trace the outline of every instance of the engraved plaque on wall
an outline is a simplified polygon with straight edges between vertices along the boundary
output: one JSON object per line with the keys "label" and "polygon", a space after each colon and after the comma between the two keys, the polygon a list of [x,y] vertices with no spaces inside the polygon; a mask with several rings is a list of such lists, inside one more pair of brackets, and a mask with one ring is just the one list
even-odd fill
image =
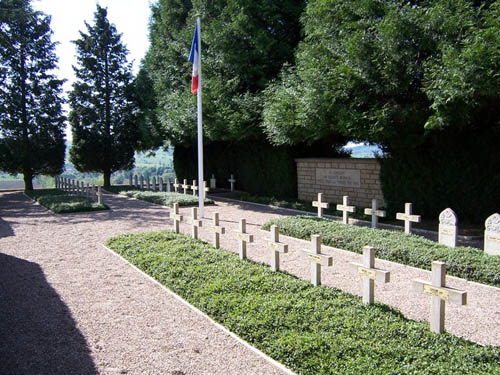
{"label": "engraved plaque on wall", "polygon": [[316,184],[321,185],[333,186],[340,187],[345,187],[360,188],[360,170],[350,169],[336,169],[316,168]]}

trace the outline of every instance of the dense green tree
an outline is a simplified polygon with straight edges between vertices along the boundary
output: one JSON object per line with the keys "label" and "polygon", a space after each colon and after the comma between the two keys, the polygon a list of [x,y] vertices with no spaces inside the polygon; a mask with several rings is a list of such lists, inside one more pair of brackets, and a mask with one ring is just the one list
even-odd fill
{"label": "dense green tree", "polygon": [[97,5],[93,25],[86,23],[87,32],[80,32],[80,39],[75,41],[78,65],[73,67],[77,78],[69,95],[71,111],[69,117],[72,128],[73,145],[70,151],[70,160],[80,172],[102,172],[104,177],[104,187],[109,186],[111,173],[121,169],[131,169],[134,164],[134,149],[138,144],[140,133],[136,122],[137,100],[134,96],[134,86],[131,63],[127,61],[128,51],[121,41],[121,36],[107,18],[107,10]]}
{"label": "dense green tree", "polygon": [[63,170],[65,149],[64,138],[65,118],[62,111],[62,80],[57,79],[54,72],[57,67],[57,58],[55,54],[55,43],[51,41],[50,17],[42,13],[33,10],[28,0],[0,0],[0,170],[13,174],[20,173],[24,174],[25,190],[33,190],[32,178],[41,174],[58,175]]}
{"label": "dense green tree", "polygon": [[299,18],[306,4],[306,0],[216,0],[208,2],[199,0],[160,0],[152,8],[152,20],[150,28],[151,46],[145,60],[145,66],[153,82],[158,102],[158,118],[167,138],[175,144],[193,144],[196,138],[196,103],[190,92],[191,67],[188,58],[195,21],[195,13],[201,16],[204,130],[208,141],[225,141],[263,139],[262,131],[259,127],[263,102],[261,92],[270,80],[276,77],[283,64],[293,60],[293,53],[301,34]]}

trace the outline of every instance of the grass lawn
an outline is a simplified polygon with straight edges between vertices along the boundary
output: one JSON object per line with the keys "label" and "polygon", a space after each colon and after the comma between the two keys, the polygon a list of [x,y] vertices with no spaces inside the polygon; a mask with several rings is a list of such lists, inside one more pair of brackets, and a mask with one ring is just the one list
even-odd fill
{"label": "grass lawn", "polygon": [[359,298],[335,289],[313,286],[308,282],[282,272],[274,272],[267,266],[248,260],[240,261],[237,254],[215,249],[210,245],[183,235],[165,231],[142,234],[125,235],[107,240],[106,245],[167,287],[253,345],[299,374],[462,374],[500,374],[500,348],[481,346],[449,334],[437,335],[429,331],[428,324],[409,320],[396,310],[381,304],[365,306]]}
{"label": "grass lawn", "polygon": [[[194,206],[198,205],[198,196],[187,195],[179,193],[171,192],[148,191],[140,190],[131,186],[113,186],[109,189],[108,187],[107,191],[126,196],[165,206],[172,207],[174,203],[178,203],[181,206]],[[215,204],[213,200],[205,198],[205,205]]]}
{"label": "grass lawn", "polygon": [[281,234],[306,240],[310,240],[312,234],[319,234],[323,244],[361,254],[364,246],[373,246],[376,250],[376,257],[387,260],[424,269],[430,270],[432,261],[442,261],[446,263],[448,274],[469,280],[500,287],[500,257],[486,254],[481,250],[470,247],[462,247],[450,248],[417,235],[407,235],[402,232],[345,225],[329,220],[306,216],[299,216],[276,219],[269,221],[263,226],[263,230],[270,230],[270,226],[274,224],[279,226]]}
{"label": "grass lawn", "polygon": [[109,207],[103,204],[99,204],[90,199],[84,197],[73,195],[57,189],[39,189],[41,190],[27,191],[24,193],[36,201],[41,205],[53,212],[58,214],[63,213],[83,212],[107,210]]}

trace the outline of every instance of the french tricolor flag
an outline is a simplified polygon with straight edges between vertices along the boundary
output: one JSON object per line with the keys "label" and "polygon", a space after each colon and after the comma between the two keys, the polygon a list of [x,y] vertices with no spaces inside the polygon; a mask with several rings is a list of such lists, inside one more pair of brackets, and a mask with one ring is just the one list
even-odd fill
{"label": "french tricolor flag", "polygon": [[200,59],[199,52],[199,48],[198,27],[196,24],[192,42],[189,60],[193,65],[192,75],[191,92],[193,95],[198,91],[199,83]]}

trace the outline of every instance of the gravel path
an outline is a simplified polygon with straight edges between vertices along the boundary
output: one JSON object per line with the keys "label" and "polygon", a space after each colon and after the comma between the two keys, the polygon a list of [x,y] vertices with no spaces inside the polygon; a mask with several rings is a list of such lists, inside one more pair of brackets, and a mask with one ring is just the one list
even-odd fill
{"label": "gravel path", "polygon": [[[105,200],[111,207],[112,211],[55,216],[30,201],[20,193],[0,193],[0,314],[0,374],[282,374],[279,370],[205,319],[186,307],[101,246],[106,239],[119,234],[171,228],[168,209],[147,203],[118,196],[105,195]],[[468,291],[468,305],[459,307],[447,303],[446,326],[448,331],[483,344],[500,345],[500,289],[448,277],[447,285]],[[269,263],[270,254],[265,245],[267,234],[260,231],[260,226],[269,219],[290,214],[286,210],[258,207],[251,204],[218,202],[216,206],[206,206],[204,226],[199,233],[204,240],[211,241],[212,235],[209,226],[213,212],[219,212],[221,223],[228,233],[221,238],[221,247],[237,252],[238,244],[231,232],[237,229],[240,217],[247,219],[247,230],[255,235],[256,241],[247,248],[249,259]],[[428,318],[430,299],[411,290],[411,280],[415,278],[430,279],[429,272],[377,259],[376,266],[391,271],[391,283],[376,287],[376,300],[398,308],[405,316],[419,320]],[[334,256],[334,267],[323,270],[323,284],[339,288],[359,295],[359,281],[347,263],[353,261],[360,262],[360,255],[324,247],[322,251]],[[289,253],[281,256],[281,268],[304,278],[309,278],[309,265],[297,250],[310,247],[305,241],[282,237],[290,246]],[[190,227],[182,223],[181,230],[190,234]],[[181,213],[190,217],[190,209],[184,208]]]}

